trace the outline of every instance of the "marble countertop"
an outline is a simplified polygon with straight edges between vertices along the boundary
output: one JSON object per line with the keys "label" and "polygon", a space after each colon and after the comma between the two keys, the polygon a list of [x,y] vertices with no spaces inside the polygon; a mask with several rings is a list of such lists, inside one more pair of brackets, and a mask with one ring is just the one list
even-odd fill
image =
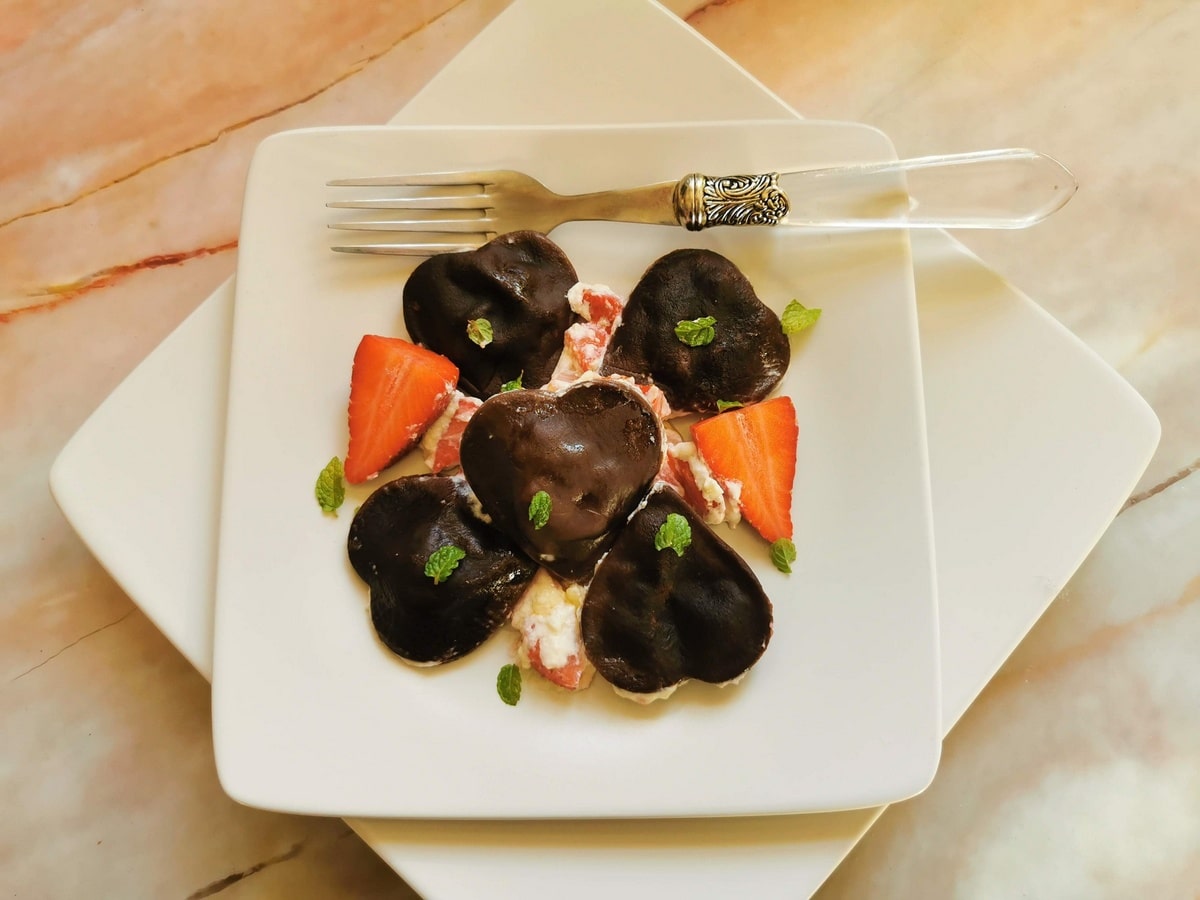
{"label": "marble countertop", "polygon": [[[6,474],[0,487],[0,748],[0,894],[16,897],[415,897],[341,821],[278,815],[239,807],[221,792],[213,766],[208,685],[105,574],[55,507],[46,484],[50,464],[82,421],[167,333],[234,271],[242,187],[250,154],[262,137],[292,126],[384,122],[507,4],[504,0],[462,0],[297,6],[272,0],[194,5],[15,1],[0,32],[0,454]],[[969,233],[962,240],[1098,352],[1148,400],[1163,424],[1161,447],[1122,512],[1074,578],[947,739],[939,774],[926,794],[890,809],[819,892],[819,898],[1195,897],[1200,889],[1200,573],[1200,290],[1200,212],[1185,200],[1200,188],[1199,4],[1049,0],[1007,5],[934,0],[923,3],[820,4],[797,0],[674,0],[667,5],[786,101],[812,117],[859,120],[884,129],[904,156],[1011,145],[1033,146],[1069,163],[1084,187],[1052,225],[1024,235]]]}

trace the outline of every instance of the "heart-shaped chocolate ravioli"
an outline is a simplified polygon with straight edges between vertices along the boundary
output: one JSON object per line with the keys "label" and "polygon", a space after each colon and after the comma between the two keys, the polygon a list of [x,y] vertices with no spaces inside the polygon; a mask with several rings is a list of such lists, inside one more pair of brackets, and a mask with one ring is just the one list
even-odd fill
{"label": "heart-shaped chocolate ravioli", "polygon": [[[750,403],[764,399],[782,379],[790,361],[790,347],[778,316],[759,299],[749,281],[734,263],[718,253],[702,249],[684,249],[671,252],[653,263],[634,287],[601,367],[603,374],[649,375],[663,391],[673,409],[708,413],[718,411],[718,401]],[[675,333],[681,323],[712,319],[712,341],[692,347]]]}
{"label": "heart-shaped chocolate ravioli", "polygon": [[[572,264],[558,246],[538,232],[526,231],[503,234],[475,251],[436,255],[422,262],[411,274],[403,289],[403,314],[410,338],[453,361],[460,369],[460,390],[485,398],[499,392],[503,384],[523,376],[523,383],[536,387],[548,382],[562,351],[563,333],[574,319],[565,294],[578,280]],[[468,328],[483,319],[490,325],[490,339]]]}
{"label": "heart-shaped chocolate ravioli", "polygon": [[[692,512],[684,500],[671,489],[656,489],[623,529],[595,573],[582,607],[581,626],[585,652],[601,676],[619,689],[638,694],[655,694],[690,678],[718,684],[736,679],[762,657],[772,634],[772,606],[757,579],[745,562]],[[671,513],[681,515],[691,527],[691,541],[680,557],[671,547],[656,549],[656,536]]]}
{"label": "heart-shaped chocolate ravioli", "polygon": [[[538,569],[507,537],[478,518],[472,508],[470,492],[461,478],[424,475],[398,478],[372,493],[355,515],[348,537],[348,555],[354,570],[369,585],[372,622],[383,644],[405,660],[422,665],[448,662],[474,650],[506,621]],[[464,553],[455,565],[440,567],[438,580],[425,572],[433,554],[450,545]]]}
{"label": "heart-shaped chocolate ravioli", "polygon": [[663,460],[663,440],[660,422],[638,392],[612,381],[587,381],[558,394],[535,390],[518,390],[499,394],[485,401],[466,426],[461,443],[461,462],[464,474],[485,513],[536,560],[557,575],[569,581],[585,580],[615,537],[613,529],[623,524],[647,492]]}

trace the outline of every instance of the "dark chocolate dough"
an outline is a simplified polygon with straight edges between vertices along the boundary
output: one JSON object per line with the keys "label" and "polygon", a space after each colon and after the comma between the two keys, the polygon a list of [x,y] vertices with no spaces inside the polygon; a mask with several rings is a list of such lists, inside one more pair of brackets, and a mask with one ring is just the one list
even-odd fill
{"label": "dark chocolate dough", "polygon": [[[601,372],[651,378],[662,389],[673,409],[706,413],[718,411],[717,401],[755,402],[765,398],[781,380],[790,362],[790,347],[777,315],[760,301],[749,281],[729,259],[706,249],[683,249],[666,254],[650,266],[633,290],[603,362]],[[716,320],[714,341],[707,345],[694,348],[683,343],[674,334],[678,322],[712,316]]]}
{"label": "dark chocolate dough", "polygon": [[[476,251],[436,255],[422,262],[411,274],[403,290],[404,322],[412,340],[450,358],[460,368],[460,390],[484,398],[500,392],[502,385],[523,375],[523,384],[538,387],[549,380],[563,348],[563,333],[575,318],[566,299],[566,293],[577,281],[575,270],[561,249],[541,233],[528,231],[503,234]],[[486,318],[493,328],[493,341],[482,348],[468,338],[468,321]]]}
{"label": "dark chocolate dough", "polygon": [[[655,415],[637,391],[610,381],[588,381],[557,395],[545,391],[521,390],[498,394],[485,402],[466,425],[461,445],[461,459],[464,475],[495,526],[510,536],[536,560],[560,577],[572,581],[585,580],[615,536],[613,528],[619,528],[649,490],[663,459],[663,433]],[[540,530],[530,521],[529,508],[534,494],[545,490],[552,500],[549,521]]]}
{"label": "dark chocolate dough", "polygon": [[[372,622],[382,642],[400,657],[415,663],[446,663],[475,650],[508,619],[509,615],[538,568],[504,535],[475,516],[471,510],[469,490],[461,478],[422,475],[398,478],[375,491],[357,511],[349,531],[348,552],[351,565],[369,587]],[[447,579],[436,585],[424,572],[427,560],[438,548],[451,543],[467,553]]]}
{"label": "dark chocolate dough", "polygon": [[[601,676],[618,688],[635,693],[655,693],[689,678],[715,683],[730,681],[749,669],[764,653],[772,633],[772,606],[756,577],[743,560],[708,527],[672,489],[656,489],[643,508],[633,515],[596,571],[583,603],[581,625],[585,652]],[[672,549],[656,550],[655,535],[670,513],[682,514],[692,528],[692,543],[681,558]]]}

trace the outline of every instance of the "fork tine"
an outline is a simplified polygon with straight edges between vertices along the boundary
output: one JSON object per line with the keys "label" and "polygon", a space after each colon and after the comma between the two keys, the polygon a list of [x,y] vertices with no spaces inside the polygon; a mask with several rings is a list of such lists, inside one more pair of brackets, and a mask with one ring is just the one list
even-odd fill
{"label": "fork tine", "polygon": [[364,221],[327,223],[330,229],[360,231],[380,231],[446,233],[487,233],[494,232],[495,220],[484,217],[469,219],[417,219]]}
{"label": "fork tine", "polygon": [[487,209],[493,205],[493,201],[487,196],[481,194],[470,196],[448,197],[428,197],[420,196],[400,198],[378,198],[344,201],[330,201],[326,203],[327,208],[354,209],[395,209],[416,210],[455,209]]}
{"label": "fork tine", "polygon": [[410,175],[378,176],[329,180],[326,185],[333,187],[375,186],[403,187],[487,185],[495,182],[500,173],[493,171],[461,171],[459,172],[441,172]]}
{"label": "fork tine", "polygon": [[389,243],[331,246],[332,251],[346,253],[409,256],[430,256],[445,253],[470,251],[481,247],[484,241],[455,243],[443,242],[408,243]]}

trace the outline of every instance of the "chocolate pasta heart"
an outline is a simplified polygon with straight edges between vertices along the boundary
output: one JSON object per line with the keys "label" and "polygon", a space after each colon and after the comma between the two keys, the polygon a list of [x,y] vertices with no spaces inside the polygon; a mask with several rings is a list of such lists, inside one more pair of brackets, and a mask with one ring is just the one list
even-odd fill
{"label": "chocolate pasta heart", "polygon": [[[581,616],[582,636],[588,657],[600,675],[620,690],[648,699],[662,696],[689,678],[719,684],[735,681],[761,657],[772,635],[773,615],[771,603],[750,567],[694,514],[686,502],[669,488],[654,491],[623,530],[597,570],[586,595]],[[675,550],[655,539],[671,516],[688,523],[686,540]]]}
{"label": "chocolate pasta heart", "polygon": [[[790,347],[777,315],[758,298],[748,279],[732,261],[710,250],[681,248],[660,258],[649,267],[633,290],[603,362],[601,373],[630,375],[639,378],[649,375],[664,393],[673,409],[705,413],[720,412],[720,401],[751,404],[766,398],[781,380],[790,362]],[[681,330],[690,326],[698,330],[690,334]]]}
{"label": "chocolate pasta heart", "polygon": [[[450,662],[474,650],[501,626],[536,573],[536,568],[504,534],[480,521],[471,508],[469,492],[460,479],[431,475],[417,475],[398,478],[373,493],[355,514],[347,541],[350,564],[370,589],[370,609],[373,626],[384,644],[403,659],[418,666]],[[429,561],[446,546],[463,552],[460,559],[436,579],[430,574]]]}
{"label": "chocolate pasta heart", "polygon": [[[505,383],[523,376],[526,383],[540,385],[549,380],[562,349],[562,333],[574,319],[565,294],[577,281],[575,270],[561,249],[542,234],[528,231],[503,234],[473,252],[439,254],[428,258],[415,269],[403,289],[403,314],[412,340],[451,359],[460,369],[460,390],[484,398],[501,392]],[[487,334],[472,331],[471,325],[487,322]]]}
{"label": "chocolate pasta heart", "polygon": [[534,390],[517,390],[495,395],[482,405],[464,430],[461,448],[462,471],[491,522],[518,543],[535,560],[566,581],[586,580],[622,526],[647,493],[663,460],[663,436],[657,417],[636,391],[610,381],[589,381],[557,394]]}

